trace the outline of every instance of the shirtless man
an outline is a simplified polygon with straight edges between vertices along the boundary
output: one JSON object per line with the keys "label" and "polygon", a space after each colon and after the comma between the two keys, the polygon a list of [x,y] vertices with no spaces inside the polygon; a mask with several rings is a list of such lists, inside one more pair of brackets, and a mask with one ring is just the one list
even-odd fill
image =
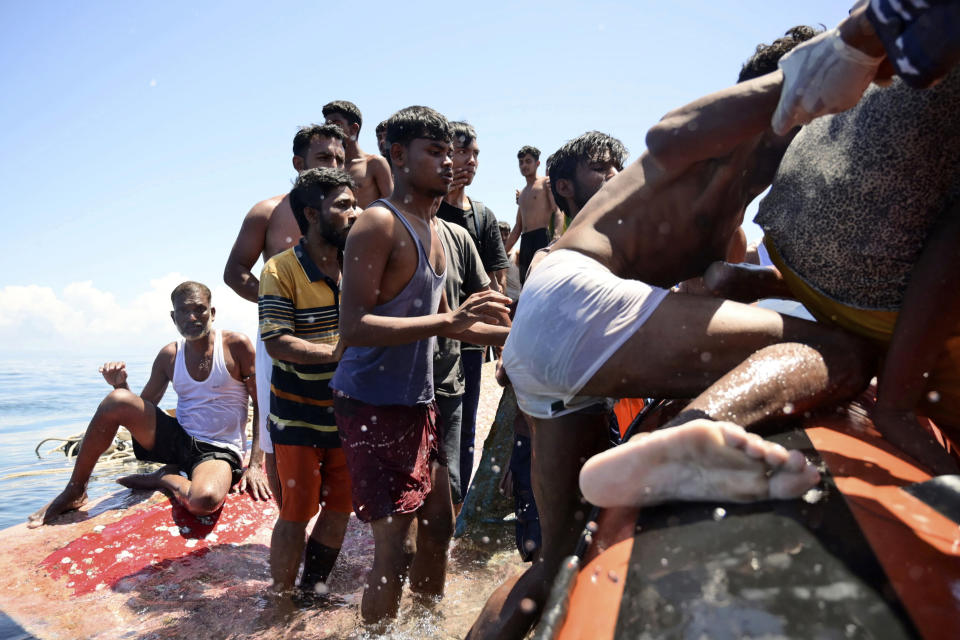
{"label": "shirtless man", "polygon": [[[223,281],[240,296],[256,304],[258,300],[260,281],[251,270],[261,256],[264,264],[272,257],[297,244],[301,236],[300,230],[291,208],[288,193],[259,202],[247,214],[226,262]],[[301,128],[294,137],[292,165],[298,173],[314,168],[345,168],[344,132],[338,126],[325,124]],[[258,431],[260,435],[260,445],[266,456],[266,466],[272,489],[277,495],[276,470],[273,449],[266,423],[269,405],[272,361],[264,346],[258,332],[256,346],[257,400],[264,409],[259,416]]]}
{"label": "shirtless man", "polygon": [[388,197],[393,189],[393,184],[390,169],[385,158],[379,155],[366,153],[358,146],[358,138],[362,123],[361,113],[355,104],[348,101],[333,101],[323,106],[322,113],[327,123],[339,126],[345,133],[346,169],[357,185],[356,197],[360,206],[365,207],[380,198]]}
{"label": "shirtless man", "polygon": [[[520,408],[533,417],[533,462],[548,461],[552,472],[548,483],[541,475],[533,480],[543,528],[561,533],[545,540],[539,561],[517,580],[508,581],[493,594],[471,631],[470,638],[520,638],[535,620],[563,557],[573,549],[579,532],[573,500],[547,511],[546,493],[575,493],[577,471],[584,456],[604,446],[607,431],[605,414],[582,412],[606,397],[698,397],[672,421],[678,427],[649,440],[641,436],[593,459],[579,480],[585,497],[601,504],[647,504],[677,499],[742,500],[796,497],[817,483],[819,474],[802,457],[747,434],[731,421],[746,427],[773,415],[805,410],[858,393],[870,379],[870,355],[862,342],[838,331],[766,310],[712,298],[670,293],[667,287],[701,273],[713,259],[723,255],[749,201],[768,186],[793,133],[783,138],[770,131],[770,119],[780,94],[781,76],[770,63],[796,43],[812,35],[812,29],[797,29],[748,61],[737,84],[669,113],[647,133],[647,149],[638,161],[610,180],[586,205],[526,283],[503,355],[503,365],[515,388]],[[658,472],[640,474],[637,464],[664,463]],[[531,598],[538,607],[522,606],[523,598]],[[709,484],[686,480],[709,477]]]}
{"label": "shirtless man", "polygon": [[348,237],[345,250],[340,311],[340,337],[346,347],[330,385],[335,390],[334,411],[352,482],[354,511],[359,519],[372,525],[375,547],[373,564],[362,599],[361,616],[369,624],[396,617],[406,574],[413,592],[433,598],[443,596],[448,546],[453,530],[453,515],[448,478],[440,453],[432,374],[435,335],[482,344],[497,344],[503,340],[508,328],[485,323],[505,322],[508,299],[498,292],[486,291],[471,295],[455,310],[449,310],[443,289],[446,261],[434,218],[437,199],[445,195],[453,178],[450,125],[442,115],[425,107],[409,107],[391,116],[386,129],[396,187],[390,199],[377,201],[359,216]]}
{"label": "shirtless man", "polygon": [[[519,264],[521,283],[525,280],[530,263],[535,252],[547,246],[551,240],[558,238],[563,231],[563,216],[553,200],[548,178],[536,176],[539,164],[540,150],[531,146],[523,146],[518,153],[519,168],[526,181],[526,185],[520,193],[518,199],[517,220],[504,248],[508,253],[517,241],[520,240]],[[552,235],[548,227],[552,226]]]}
{"label": "shirtless man", "polygon": [[[218,511],[232,485],[239,481],[241,491],[247,485],[255,498],[269,499],[255,421],[250,466],[241,474],[249,396],[254,397],[254,409],[257,414],[253,347],[245,334],[226,331],[210,331],[216,310],[212,307],[208,287],[188,280],[174,289],[171,296],[173,305],[172,318],[183,339],[162,347],[153,364],[150,377],[139,396],[130,393],[124,362],[109,362],[100,369],[105,379],[114,389],[100,404],[85,432],[70,480],[64,490],[47,505],[28,517],[29,528],[49,524],[58,514],[81,507],[87,501],[86,486],[100,456],[112,443],[121,425],[130,431],[137,460],[165,463],[157,472],[120,478],[117,482],[134,489],[165,489],[191,513],[204,516]],[[171,417],[157,406],[171,381],[178,396],[176,418]],[[188,479],[178,474],[181,470],[188,474]]]}

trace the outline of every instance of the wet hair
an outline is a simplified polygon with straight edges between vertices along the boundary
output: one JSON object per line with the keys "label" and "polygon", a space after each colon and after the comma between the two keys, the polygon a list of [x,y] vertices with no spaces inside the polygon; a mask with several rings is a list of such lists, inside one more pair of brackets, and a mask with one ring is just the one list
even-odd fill
{"label": "wet hair", "polygon": [[440,113],[428,107],[422,106],[410,106],[395,113],[387,120],[386,133],[386,142],[388,147],[395,143],[407,146],[415,139],[422,138],[444,142],[451,143],[452,139],[451,126],[447,119]]}
{"label": "wet hair", "polygon": [[511,232],[512,228],[509,222],[504,221],[500,220],[498,223],[498,228],[501,234],[506,234],[507,236]]}
{"label": "wet hair", "polygon": [[776,39],[771,45],[763,44],[757,45],[756,50],[743,66],[739,74],[738,82],[743,82],[772,72],[777,70],[780,58],[798,45],[812,38],[824,30],[802,25],[789,29],[783,37]]}
{"label": "wet hair", "polygon": [[211,290],[205,285],[195,281],[185,281],[177,286],[171,293],[171,302],[175,307],[178,299],[189,294],[198,294],[203,296],[209,305],[211,301]]}
{"label": "wet hair", "polygon": [[346,186],[355,191],[356,185],[352,177],[345,170],[330,168],[314,168],[300,173],[289,195],[291,208],[302,235],[307,235],[309,225],[305,213],[305,208],[310,207],[321,211],[323,199],[338,187]]}
{"label": "wet hair", "polygon": [[350,125],[358,124],[358,134],[360,126],[362,128],[362,116],[360,110],[354,103],[343,100],[329,102],[322,107],[322,114],[325,118],[332,114],[339,114],[343,116]]}
{"label": "wet hair", "polygon": [[324,137],[339,140],[342,144],[346,138],[345,134],[340,127],[332,124],[325,124],[321,125],[313,124],[312,125],[301,127],[295,136],[293,142],[293,155],[304,158],[310,146],[311,140],[315,137]]}
{"label": "wet hair", "polygon": [[569,214],[565,198],[561,197],[557,190],[557,184],[560,179],[574,180],[578,164],[592,162],[603,156],[604,152],[609,152],[610,160],[614,163],[618,170],[622,170],[628,151],[620,140],[601,132],[595,131],[585,133],[578,137],[569,141],[562,146],[547,159],[546,166],[546,173],[550,180],[551,189],[555,202],[565,214]]}
{"label": "wet hair", "polygon": [[477,137],[476,131],[473,126],[466,122],[460,121],[455,121],[450,123],[452,138],[452,145],[457,148],[466,146],[472,143]]}
{"label": "wet hair", "polygon": [[517,156],[518,159],[522,159],[525,155],[529,155],[533,156],[538,162],[541,154],[540,150],[535,147],[529,145],[525,145],[518,151]]}

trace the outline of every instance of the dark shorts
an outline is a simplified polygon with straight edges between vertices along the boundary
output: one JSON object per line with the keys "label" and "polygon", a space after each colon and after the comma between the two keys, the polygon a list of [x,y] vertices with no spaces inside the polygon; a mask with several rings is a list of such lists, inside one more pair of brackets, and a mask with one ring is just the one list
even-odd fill
{"label": "dark shorts", "polygon": [[337,394],[333,400],[338,429],[351,478],[354,512],[361,521],[372,522],[394,514],[413,513],[422,506],[432,487],[430,478],[431,462],[446,465],[440,446],[440,434],[437,423],[437,411],[435,403],[427,405],[403,406],[398,405],[374,406]]}
{"label": "dark shorts", "polygon": [[154,449],[147,450],[133,438],[133,447],[136,459],[143,461],[173,464],[192,477],[194,468],[201,463],[210,460],[223,460],[230,465],[233,485],[240,480],[242,473],[242,462],[238,454],[226,448],[200,441],[189,435],[176,420],[158,407],[156,407],[156,432]]}
{"label": "dark shorts", "polygon": [[535,253],[548,245],[550,240],[549,233],[547,228],[541,228],[522,233],[518,259],[518,264],[521,284],[525,282],[528,270]]}

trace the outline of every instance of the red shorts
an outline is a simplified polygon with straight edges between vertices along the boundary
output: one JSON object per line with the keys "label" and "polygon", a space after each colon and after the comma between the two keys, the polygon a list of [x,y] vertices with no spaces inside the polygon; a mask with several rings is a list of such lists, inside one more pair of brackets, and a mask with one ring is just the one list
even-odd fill
{"label": "red shorts", "polygon": [[395,514],[413,513],[420,508],[431,489],[430,471],[432,462],[444,463],[439,445],[439,434],[436,404],[409,406],[374,406],[337,394],[333,400],[338,429],[352,482],[354,512],[361,521],[370,522]]}
{"label": "red shorts", "polygon": [[339,448],[319,448],[310,446],[274,444],[277,471],[281,487],[280,518],[292,522],[307,522],[322,508],[335,512],[351,513],[351,483],[343,450]]}

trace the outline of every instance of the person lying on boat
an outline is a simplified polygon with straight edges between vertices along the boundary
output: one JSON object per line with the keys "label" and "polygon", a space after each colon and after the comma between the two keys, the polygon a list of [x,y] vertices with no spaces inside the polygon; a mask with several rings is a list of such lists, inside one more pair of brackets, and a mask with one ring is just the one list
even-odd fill
{"label": "person lying on boat", "polygon": [[[165,464],[156,472],[118,478],[120,484],[135,489],[165,489],[193,515],[208,515],[220,509],[230,488],[239,483],[238,490],[248,489],[255,499],[269,499],[270,495],[262,464],[255,417],[250,465],[244,470],[242,464],[249,397],[253,397],[255,415],[257,410],[254,371],[255,352],[249,339],[243,333],[211,329],[215,314],[208,287],[188,280],[173,289],[171,317],[183,339],[162,347],[153,364],[150,377],[139,396],[130,392],[124,362],[105,363],[100,372],[114,389],[101,402],[86,431],[67,487],[45,506],[28,517],[30,528],[48,524],[63,512],[79,508],[87,501],[86,488],[91,474],[101,454],[109,448],[121,425],[131,432],[136,459]],[[157,406],[171,381],[179,400],[174,419]]]}
{"label": "person lying on boat", "polygon": [[[741,72],[738,84],[671,111],[646,134],[647,149],[639,160],[609,180],[585,205],[545,259],[528,275],[503,355],[503,366],[516,391],[519,407],[533,418],[534,493],[542,514],[543,546],[540,560],[518,580],[509,581],[493,594],[471,630],[470,638],[519,638],[535,620],[541,605],[554,575],[576,541],[575,513],[551,514],[543,494],[576,494],[580,461],[590,453],[579,442],[595,448],[606,446],[608,429],[606,411],[590,410],[609,397],[695,398],[669,425],[677,427],[655,440],[680,457],[651,457],[664,463],[641,477],[620,476],[618,499],[645,505],[648,491],[662,501],[681,499],[751,500],[798,497],[819,482],[818,472],[797,452],[789,452],[741,431],[760,420],[849,398],[864,388],[872,374],[872,354],[864,342],[839,330],[730,301],[669,292],[674,284],[702,274],[710,263],[723,256],[749,202],[770,184],[781,157],[797,131],[778,137],[769,124],[780,93],[782,76],[775,68],[778,57],[815,33],[808,27],[797,27],[769,47],[761,46]],[[653,444],[637,439],[617,448],[616,455],[649,463],[644,451]],[[601,498],[593,490],[606,475],[602,464],[597,475],[580,480],[588,500]],[[546,531],[553,526],[565,533],[549,550]],[[536,470],[537,460],[550,460],[549,478]],[[709,487],[688,481],[692,477],[711,477]],[[574,459],[557,462],[563,451],[575,451]],[[560,515],[567,528],[548,521]]]}

